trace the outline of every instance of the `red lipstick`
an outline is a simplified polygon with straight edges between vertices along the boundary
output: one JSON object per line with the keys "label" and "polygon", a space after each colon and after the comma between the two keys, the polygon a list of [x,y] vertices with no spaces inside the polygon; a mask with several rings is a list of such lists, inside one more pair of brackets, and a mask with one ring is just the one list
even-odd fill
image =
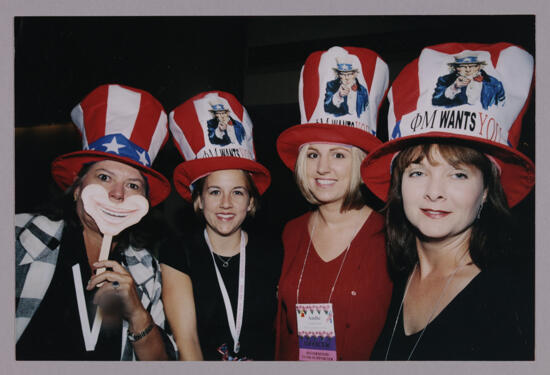
{"label": "red lipstick", "polygon": [[450,212],[448,211],[440,210],[436,210],[432,209],[422,208],[421,210],[423,214],[430,218],[434,219],[438,219],[443,218],[450,214]]}

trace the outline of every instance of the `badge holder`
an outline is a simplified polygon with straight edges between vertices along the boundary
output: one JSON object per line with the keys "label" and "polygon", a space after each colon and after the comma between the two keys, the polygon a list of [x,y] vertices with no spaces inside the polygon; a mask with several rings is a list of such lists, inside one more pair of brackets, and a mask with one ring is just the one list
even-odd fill
{"label": "badge holder", "polygon": [[324,304],[296,304],[297,322],[298,328],[299,360],[304,361],[337,361],[336,346],[336,338],[335,334],[332,303],[326,303]]}

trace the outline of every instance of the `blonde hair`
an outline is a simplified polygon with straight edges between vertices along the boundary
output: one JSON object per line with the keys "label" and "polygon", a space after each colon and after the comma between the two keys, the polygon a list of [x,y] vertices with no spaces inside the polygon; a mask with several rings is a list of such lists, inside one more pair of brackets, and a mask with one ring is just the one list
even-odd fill
{"label": "blonde hair", "polygon": [[[351,170],[350,183],[346,192],[341,208],[341,212],[353,209],[358,209],[365,205],[360,187],[362,183],[362,180],[360,172],[360,166],[367,154],[361,149],[355,146],[351,146],[352,163]],[[310,203],[316,205],[323,204],[313,194],[308,184],[306,167],[307,159],[307,153],[311,145],[307,144],[300,149],[296,162],[294,174],[296,183],[300,191],[306,200]]]}

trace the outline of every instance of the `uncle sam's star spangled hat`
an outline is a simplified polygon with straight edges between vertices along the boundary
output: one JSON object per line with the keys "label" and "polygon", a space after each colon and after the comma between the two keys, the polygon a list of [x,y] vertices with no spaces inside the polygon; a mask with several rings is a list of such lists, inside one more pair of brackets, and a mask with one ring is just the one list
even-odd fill
{"label": "uncle sam's star spangled hat", "polygon": [[64,190],[74,183],[80,171],[85,164],[105,160],[112,160],[124,163],[136,168],[142,173],[147,180],[149,187],[148,198],[151,206],[155,206],[164,200],[169,194],[171,189],[169,181],[160,173],[150,167],[162,146],[166,143],[168,136],[167,116],[161,104],[148,92],[138,89],[116,84],[106,84],[96,88],[74,107],[71,113],[72,120],[81,134],[83,150],[59,156],[52,162],[52,175],[57,184]]}
{"label": "uncle sam's star spangled hat", "polygon": [[175,168],[173,178],[176,191],[187,201],[191,201],[193,185],[196,181],[215,171],[231,169],[240,169],[249,172],[259,193],[263,194],[269,186],[271,181],[270,173],[264,166],[257,162],[253,142],[253,124],[246,110],[232,94],[220,91],[210,91],[198,94],[177,107],[169,115],[169,127],[177,149],[185,160]]}
{"label": "uncle sam's star spangled hat", "polygon": [[[362,177],[368,188],[380,198],[386,201],[390,183],[392,161],[398,152],[407,147],[428,142],[450,142],[473,148],[486,154],[498,167],[503,188],[510,206],[516,205],[530,192],[535,182],[535,167],[531,160],[516,149],[519,141],[523,117],[528,105],[534,78],[534,58],[520,47],[508,43],[486,44],[473,44],[447,43],[424,48],[419,57],[407,65],[396,78],[388,94],[389,103],[388,128],[389,141],[376,149],[363,162],[361,168]],[[467,77],[468,85],[461,87],[455,83],[460,73],[449,68],[458,57],[463,59],[475,56],[475,61],[485,61],[475,76]]]}
{"label": "uncle sam's star spangled hat", "polygon": [[[386,94],[389,82],[389,73],[387,65],[377,53],[366,48],[334,46],[326,51],[316,51],[308,57],[301,71],[299,85],[299,102],[301,118],[301,124],[290,127],[281,133],[277,140],[277,151],[284,164],[293,171],[301,147],[310,143],[330,143],[356,146],[368,153],[382,142],[376,137],[377,120],[379,107]],[[343,96],[340,87],[342,83],[339,77],[341,73],[355,74],[355,78],[351,86],[347,87],[348,94]]]}

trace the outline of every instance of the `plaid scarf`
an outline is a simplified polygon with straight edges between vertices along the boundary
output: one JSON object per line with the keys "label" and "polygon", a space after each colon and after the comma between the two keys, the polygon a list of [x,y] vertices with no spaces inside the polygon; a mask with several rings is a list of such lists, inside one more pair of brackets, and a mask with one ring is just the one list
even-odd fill
{"label": "plaid scarf", "polygon": [[[28,214],[17,214],[15,220],[16,254],[16,339],[18,340],[37,310],[48,288],[54,273],[59,253],[61,239],[64,226],[64,221],[52,221],[45,217]],[[174,341],[165,331],[166,320],[161,299],[161,274],[158,262],[146,249],[135,249],[130,246],[123,252],[125,259],[125,267],[132,276],[137,287],[138,295],[145,309],[149,312],[162,334],[166,349],[171,358],[177,358],[177,349]],[[123,319],[121,360],[136,360],[132,344],[127,340],[128,322]]]}

